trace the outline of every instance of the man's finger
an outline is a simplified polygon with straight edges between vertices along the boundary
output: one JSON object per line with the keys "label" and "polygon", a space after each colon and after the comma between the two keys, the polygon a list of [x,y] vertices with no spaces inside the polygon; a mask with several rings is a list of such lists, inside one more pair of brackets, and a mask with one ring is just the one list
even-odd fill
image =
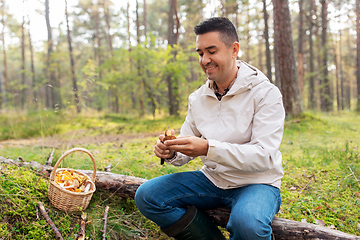
{"label": "man's finger", "polygon": [[180,145],[184,145],[188,143],[188,142],[187,138],[183,137],[180,137],[172,140],[168,140],[163,143],[167,146]]}

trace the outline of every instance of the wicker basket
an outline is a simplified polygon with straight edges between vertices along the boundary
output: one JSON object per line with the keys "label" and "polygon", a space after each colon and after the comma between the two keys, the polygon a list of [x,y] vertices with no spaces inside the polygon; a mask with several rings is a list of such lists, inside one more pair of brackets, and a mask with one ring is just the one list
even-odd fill
{"label": "wicker basket", "polygon": [[[58,209],[69,212],[76,211],[81,211],[86,209],[90,201],[92,196],[96,189],[95,184],[96,168],[96,164],[93,156],[87,149],[79,148],[74,148],[65,152],[59,159],[55,165],[51,174],[50,177],[48,192],[48,197],[52,205]],[[82,193],[72,192],[64,189],[55,183],[55,177],[58,171],[64,170],[68,168],[57,169],[60,163],[65,157],[71,153],[75,152],[78,151],[83,152],[89,155],[92,161],[93,165],[93,171],[92,178],[87,180],[91,183],[90,188],[88,192],[80,192]],[[87,176],[79,171],[74,170],[74,172],[83,176]]]}

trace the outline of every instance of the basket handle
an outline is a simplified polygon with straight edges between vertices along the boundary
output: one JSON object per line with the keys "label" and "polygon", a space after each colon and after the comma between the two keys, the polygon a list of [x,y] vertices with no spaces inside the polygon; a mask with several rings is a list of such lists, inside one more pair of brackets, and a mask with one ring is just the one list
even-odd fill
{"label": "basket handle", "polygon": [[83,152],[89,155],[92,161],[93,165],[93,170],[92,179],[93,183],[95,181],[96,173],[96,165],[95,160],[93,156],[87,149],[81,148],[74,148],[65,152],[59,159],[56,163],[50,176],[50,180],[53,181],[55,180],[55,174],[58,167],[62,160],[68,155],[73,152],[78,151]]}

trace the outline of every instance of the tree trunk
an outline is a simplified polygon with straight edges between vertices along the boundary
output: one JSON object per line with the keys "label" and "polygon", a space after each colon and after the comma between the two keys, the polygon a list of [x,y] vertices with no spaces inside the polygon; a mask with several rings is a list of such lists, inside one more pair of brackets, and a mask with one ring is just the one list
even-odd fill
{"label": "tree trunk", "polygon": [[46,70],[48,82],[46,85],[50,87],[46,87],[46,93],[47,97],[46,106],[49,107],[54,108],[55,102],[55,89],[54,91],[55,86],[53,76],[53,71],[51,68],[51,61],[52,63],[51,57],[53,49],[52,31],[51,28],[49,14],[49,0],[45,0],[45,16],[47,28],[48,36],[48,47],[46,63]]}
{"label": "tree trunk", "polygon": [[328,59],[327,58],[327,49],[328,51],[327,42],[327,22],[328,24],[327,15],[327,7],[328,3],[327,0],[320,0],[322,8],[321,10],[321,14],[322,24],[321,22],[322,30],[321,38],[322,52],[322,74],[321,83],[320,83],[322,91],[321,92],[322,97],[321,108],[324,111],[328,112],[333,110],[330,89],[330,84],[328,71],[327,64]]}
{"label": "tree trunk", "polygon": [[[25,17],[23,14],[23,19],[21,28],[22,28],[21,47],[21,77],[22,81],[21,92],[21,108],[24,109],[25,107],[26,98],[27,92],[27,88],[25,74]],[[24,0],[23,0],[23,4],[24,4]]]}
{"label": "tree trunk", "polygon": [[35,89],[36,79],[34,63],[34,54],[32,42],[31,38],[30,27],[30,19],[29,17],[28,24],[29,28],[28,30],[29,46],[30,52],[30,56],[31,66],[30,64],[31,72],[31,77],[32,81],[30,85],[31,87],[31,89],[32,99],[35,104],[37,101],[37,94]]}
{"label": "tree trunk", "polygon": [[[93,15],[95,18],[95,44],[97,44],[97,46],[95,46],[95,49],[98,65],[99,68],[102,64],[103,59],[102,58],[101,40],[100,33],[100,28],[99,9],[99,5],[98,3],[95,7],[94,5],[94,15]],[[102,72],[103,71],[99,70],[99,80],[102,80]]]}
{"label": "tree trunk", "polygon": [[309,15],[310,15],[308,19],[309,29],[308,28],[309,34],[308,38],[309,40],[309,66],[310,70],[309,85],[309,87],[308,108],[312,110],[316,109],[317,105],[316,103],[315,92],[315,79],[314,54],[314,50],[313,45],[314,45],[313,41],[314,31],[314,25],[315,25],[313,21],[314,11],[314,4],[315,4],[313,0],[310,0],[309,7]]}
{"label": "tree trunk", "polygon": [[[144,95],[143,93],[144,87],[142,83],[142,77],[141,62],[139,58],[137,60],[137,64],[138,82],[138,92],[137,90],[140,106],[140,117],[143,117],[145,113],[144,98],[143,100]],[[140,45],[140,26],[139,11],[139,7],[138,0],[136,0],[136,34],[137,44]]]}
{"label": "tree trunk", "polygon": [[[272,229],[276,240],[302,240],[331,239],[356,240],[360,240],[360,237],[317,225],[308,223],[304,223],[296,221],[275,217],[272,223]],[[121,197],[125,198],[134,199],[135,194],[138,187],[147,180],[141,178],[111,173],[109,172],[101,172],[97,171],[95,179],[95,182],[97,190],[109,191]],[[49,177],[54,167],[39,164],[36,162],[22,162],[0,157],[0,163],[10,164],[14,164],[18,166],[29,166],[37,170],[37,172],[43,176]],[[228,221],[230,213],[230,210],[226,208],[217,208],[215,209],[205,210],[204,212],[217,226],[225,227]],[[91,177],[93,172],[94,171],[89,170],[76,170]]]}
{"label": "tree trunk", "polygon": [[341,110],[344,110],[345,108],[345,96],[344,81],[345,83],[343,69],[343,63],[342,65],[343,60],[342,55],[343,57],[342,50],[342,32],[343,31],[339,30],[339,43],[340,47],[339,51],[340,59],[339,63],[340,79],[340,88],[341,96],[340,100],[341,104]]}
{"label": "tree trunk", "polygon": [[67,0],[65,0],[65,13],[66,19],[67,33],[67,37],[69,49],[70,64],[71,70],[71,74],[72,84],[74,96],[74,102],[76,106],[77,112],[80,113],[81,111],[81,107],[78,95],[78,89],[76,76],[75,71],[75,64],[73,55],[72,44],[71,34],[69,26],[68,14],[67,7]]}
{"label": "tree trunk", "polygon": [[[107,35],[109,51],[111,57],[113,57],[113,47],[111,31],[110,19],[109,2],[108,0],[103,0],[104,15],[107,28]],[[119,113],[119,99],[117,91],[117,89],[113,87],[110,87],[110,95],[112,96],[111,98],[110,96],[112,108],[115,113]],[[113,64],[111,67],[111,71],[113,71]],[[113,100],[112,98],[113,98],[115,99]]]}
{"label": "tree trunk", "polygon": [[143,9],[143,21],[144,31],[143,35],[145,36],[146,39],[147,33],[147,13],[146,9],[147,3],[146,5],[146,0],[143,0],[143,6],[144,4]]}
{"label": "tree trunk", "polygon": [[5,44],[5,0],[2,0],[2,27],[3,25],[2,34],[2,39],[3,53],[4,69],[3,73],[4,79],[4,86],[2,89],[3,96],[2,96],[4,108],[7,104],[7,99],[6,95],[8,90],[8,75],[7,62],[7,58]]}
{"label": "tree trunk", "polygon": [[3,81],[1,70],[0,71],[0,111],[3,107],[3,104],[5,107],[5,104],[2,103],[5,103],[5,94],[4,79]]}
{"label": "tree trunk", "polygon": [[[127,30],[128,44],[129,48],[128,49],[129,53],[130,53],[132,52],[131,38],[130,25],[130,4],[131,3],[127,2],[126,16],[127,20]],[[136,109],[137,102],[136,101],[136,96],[133,88],[131,88],[131,92],[132,108],[135,109]],[[129,54],[130,70],[132,72],[133,65],[132,64],[132,58],[131,54],[130,54]]]}
{"label": "tree trunk", "polygon": [[338,60],[337,43],[338,42],[335,42],[333,47],[334,49],[334,56],[335,72],[336,90],[336,94],[337,110],[340,111],[341,109],[341,100],[340,83],[339,85],[340,79],[340,74]]}
{"label": "tree trunk", "polygon": [[356,69],[356,73],[357,91],[357,110],[360,111],[360,0],[356,0],[356,26],[357,38],[356,42],[357,44],[357,54]]}
{"label": "tree trunk", "polygon": [[314,6],[315,24],[315,32],[314,30],[315,35],[314,39],[316,39],[315,43],[317,51],[315,57],[317,60],[315,67],[316,71],[314,73],[316,77],[315,79],[316,85],[316,98],[318,102],[317,104],[321,111],[321,102],[324,102],[322,93],[321,92],[321,85],[322,65],[322,56],[321,51],[322,47],[321,42],[321,15],[319,16],[318,12],[322,12],[317,10],[316,1],[314,0]]}
{"label": "tree trunk", "polygon": [[[258,43],[258,67],[259,69],[263,69],[263,43],[262,39],[263,41],[263,36],[259,36]],[[257,25],[256,30],[257,32],[261,32],[261,28],[260,30],[258,26]]]}
{"label": "tree trunk", "polygon": [[353,72],[349,70],[347,69],[351,69],[355,60],[354,61],[353,52],[354,50],[352,46],[350,30],[348,27],[347,32],[347,34],[346,39],[347,39],[346,43],[348,51],[348,61],[346,62],[346,66],[345,70],[347,70],[349,71],[344,71],[346,72],[345,89],[346,94],[345,95],[347,109],[351,109],[351,102],[352,94],[351,92],[352,88]]}
{"label": "tree trunk", "polygon": [[303,14],[304,16],[303,9],[303,0],[299,0],[299,20],[298,39],[298,78],[301,95],[303,96],[303,88],[304,82],[303,84],[304,75],[303,56],[303,37],[304,33],[303,28]]}
{"label": "tree trunk", "polygon": [[[171,0],[169,1],[168,24],[168,44],[172,47],[177,43],[179,35],[179,30],[180,24],[179,19],[177,15],[177,0]],[[166,76],[166,80],[168,89],[169,115],[175,115],[175,116],[179,115],[179,103],[178,88],[178,84],[177,79],[173,79],[173,77],[171,73]],[[173,58],[169,61],[174,61],[176,60],[176,56],[177,54],[175,50],[172,51],[173,54]],[[176,31],[174,34],[174,27],[176,24]],[[174,18],[176,19],[176,23],[175,24]]]}
{"label": "tree trunk", "polygon": [[250,48],[251,44],[250,43],[251,39],[250,30],[250,18],[251,20],[250,11],[249,7],[250,8],[249,4],[250,4],[248,0],[245,1],[246,9],[246,17],[247,21],[245,26],[246,32],[246,38],[245,55],[245,60],[246,62],[250,62]]}
{"label": "tree trunk", "polygon": [[269,38],[269,31],[268,20],[269,16],[267,12],[267,7],[266,0],[263,0],[263,6],[264,22],[265,26],[264,27],[264,35],[266,50],[266,60],[267,76],[271,82],[273,82],[272,78],[272,74],[271,57],[270,47]]}
{"label": "tree trunk", "polygon": [[111,32],[110,17],[109,7],[109,3],[108,0],[104,0],[103,4],[104,10],[105,19],[107,27],[108,42],[110,53],[111,58],[113,55],[112,34],[111,36]]}
{"label": "tree trunk", "polygon": [[273,0],[274,30],[275,56],[278,66],[277,72],[279,71],[278,75],[280,79],[282,94],[283,94],[284,104],[285,110],[287,115],[296,116],[300,115],[302,111],[301,96],[297,79],[295,67],[295,61],[293,44],[291,26],[290,12],[289,9],[288,0]]}

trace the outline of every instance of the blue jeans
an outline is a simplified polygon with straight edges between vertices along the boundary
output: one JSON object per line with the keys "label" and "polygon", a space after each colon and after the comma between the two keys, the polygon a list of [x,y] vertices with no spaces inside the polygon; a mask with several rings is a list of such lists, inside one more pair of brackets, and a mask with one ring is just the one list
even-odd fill
{"label": "blue jeans", "polygon": [[143,215],[154,222],[162,228],[166,228],[174,223],[182,217],[186,210],[186,206],[192,205],[200,210],[205,209],[210,209],[227,206],[231,211],[230,218],[226,228],[230,233],[230,240],[249,239],[247,240],[266,239],[270,240],[272,231],[271,224],[275,214],[278,212],[281,204],[280,190],[273,186],[262,184],[255,184],[233,189],[224,190],[217,187],[210,182],[202,172],[198,171],[189,172],[175,173],[158,177],[145,182],[138,189],[135,196],[135,202],[138,208]]}

